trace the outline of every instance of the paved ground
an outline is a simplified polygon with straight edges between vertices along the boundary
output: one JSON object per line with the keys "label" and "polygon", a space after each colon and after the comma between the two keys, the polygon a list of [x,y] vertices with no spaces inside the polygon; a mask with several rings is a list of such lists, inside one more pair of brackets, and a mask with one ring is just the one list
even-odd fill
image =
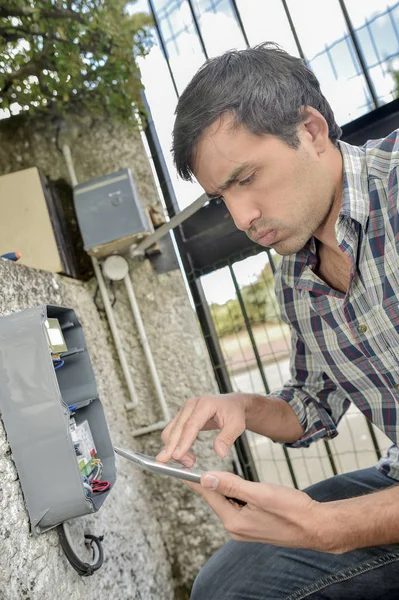
{"label": "paved ground", "polygon": [[[377,459],[366,424],[364,416],[359,412],[355,406],[351,406],[339,425],[339,435],[330,444],[338,472],[340,473],[374,465]],[[249,434],[250,442],[260,476],[263,481],[292,485],[292,481],[284,454],[282,446],[256,434]],[[313,444],[307,449],[288,449],[299,487],[302,488],[333,475],[332,469],[327,454],[324,443],[319,441]],[[236,390],[265,394],[265,390],[258,368],[252,368],[247,371],[232,375],[232,381]],[[284,358],[276,363],[263,366],[270,389],[278,389],[289,376],[289,358]],[[381,450],[383,451],[391,444],[388,439],[379,429],[374,428]]]}

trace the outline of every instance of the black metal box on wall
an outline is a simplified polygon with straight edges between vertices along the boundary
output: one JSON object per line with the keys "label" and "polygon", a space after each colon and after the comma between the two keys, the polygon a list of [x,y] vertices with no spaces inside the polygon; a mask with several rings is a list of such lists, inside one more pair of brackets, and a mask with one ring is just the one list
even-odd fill
{"label": "black metal box on wall", "polygon": [[152,231],[148,217],[141,203],[137,188],[132,175],[130,169],[124,169],[102,177],[90,180],[76,186],[73,191],[75,209],[84,244],[85,249],[91,256],[102,257],[113,253],[126,251],[130,246],[136,243]]}

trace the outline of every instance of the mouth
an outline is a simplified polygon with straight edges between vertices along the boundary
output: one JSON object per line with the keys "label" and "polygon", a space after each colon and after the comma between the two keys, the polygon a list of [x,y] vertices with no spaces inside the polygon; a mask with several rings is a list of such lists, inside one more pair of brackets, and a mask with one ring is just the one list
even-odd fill
{"label": "mouth", "polygon": [[263,246],[271,246],[275,240],[277,233],[278,232],[274,229],[268,229],[270,230],[265,230],[258,235],[257,236],[254,240],[257,243]]}

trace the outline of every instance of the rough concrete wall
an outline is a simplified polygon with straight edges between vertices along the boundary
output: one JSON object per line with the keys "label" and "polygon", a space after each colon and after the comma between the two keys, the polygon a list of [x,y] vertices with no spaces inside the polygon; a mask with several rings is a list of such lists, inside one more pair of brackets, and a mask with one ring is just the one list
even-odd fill
{"label": "rough concrete wall", "polygon": [[[2,431],[0,437],[0,481],[3,488],[0,492],[0,539],[7,552],[0,552],[0,591],[6,600],[72,598],[95,598],[99,589],[113,599],[185,599],[196,574],[205,561],[225,540],[226,536],[217,518],[202,501],[180,482],[144,473],[117,457],[118,481],[112,495],[97,515],[75,521],[73,528],[78,540],[87,524],[97,533],[105,533],[106,562],[95,578],[96,591],[92,591],[91,581],[80,580],[62,556],[54,532],[36,539],[28,538],[28,523],[16,474]],[[153,454],[160,448],[160,431],[138,438],[133,438],[132,431],[160,420],[161,414],[122,282],[115,286],[117,300],[115,311],[140,402],[135,410],[127,412],[124,407],[129,401],[109,328],[104,315],[98,312],[92,300],[96,282],[84,284],[0,261],[0,312],[5,313],[45,302],[59,303],[75,308],[83,324],[113,442],[122,446]],[[157,275],[148,260],[130,262],[133,283],[168,405],[172,416],[188,397],[217,391],[204,344],[179,271]],[[89,119],[84,126],[89,128],[72,148],[80,182],[125,167],[132,167],[144,204],[155,204],[157,197],[149,165],[139,138],[134,138],[121,129],[113,129],[108,125],[98,126],[91,132]],[[22,121],[22,130],[7,122],[0,123],[0,174],[36,165],[53,180],[67,176],[62,157],[55,148],[55,132],[41,123],[31,122],[27,125]],[[203,468],[229,468],[229,462],[216,459],[212,447],[213,434],[204,432],[194,447]]]}
{"label": "rough concrete wall", "polygon": [[71,148],[77,176],[80,182],[128,167],[132,170],[143,203],[147,205],[157,205],[158,198],[150,167],[139,133],[127,130],[123,125],[93,118],[88,116],[76,117],[65,126],[59,128],[58,124],[48,118],[35,119],[22,115],[0,121],[0,175],[34,166],[38,167],[48,177],[53,180],[62,179],[69,181],[68,171],[62,154],[59,149],[63,142],[68,142]]}
{"label": "rough concrete wall", "polygon": [[[83,549],[82,539],[86,528],[97,535],[104,534],[105,564],[92,579],[81,579],[64,558],[56,532],[49,532],[36,538],[30,536],[28,519],[17,474],[3,427],[0,428],[0,599],[5,600],[41,600],[97,598],[99,590],[110,598],[123,600],[133,598],[161,598],[167,600],[174,597],[171,572],[159,523],[148,508],[151,504],[151,490],[146,484],[142,472],[125,463],[118,464],[118,478],[113,491],[97,515],[73,521],[71,532],[77,548]],[[6,314],[44,303],[71,306],[76,310],[83,326],[107,420],[114,443],[123,446],[131,445],[130,427],[123,412],[124,393],[112,348],[108,343],[106,326],[100,319],[90,294],[83,285],[0,259],[0,314]],[[83,551],[82,558],[88,560]]]}

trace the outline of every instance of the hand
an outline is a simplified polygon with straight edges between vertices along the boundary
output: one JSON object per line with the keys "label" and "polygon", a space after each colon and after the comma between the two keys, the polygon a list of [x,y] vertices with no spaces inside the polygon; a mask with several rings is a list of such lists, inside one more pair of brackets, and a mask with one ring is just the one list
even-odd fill
{"label": "hand", "polygon": [[[279,546],[311,549],[327,552],[325,542],[322,538],[325,523],[324,508],[328,503],[319,503],[309,497],[306,493],[290,488],[272,484],[250,482],[228,472],[209,472],[202,475],[201,484],[184,483],[201,495],[218,516],[232,539],[239,541],[268,543]],[[246,502],[246,506],[240,506],[225,496]]]}
{"label": "hand", "polygon": [[200,431],[219,429],[221,430],[214,443],[215,453],[221,457],[226,457],[235,440],[244,432],[246,424],[246,415],[248,394],[232,393],[223,395],[205,396],[189,399],[184,406],[162,432],[162,438],[165,444],[164,450],[156,457],[158,461],[167,462],[172,458],[181,462],[189,467],[194,466],[195,456],[189,450]]}

